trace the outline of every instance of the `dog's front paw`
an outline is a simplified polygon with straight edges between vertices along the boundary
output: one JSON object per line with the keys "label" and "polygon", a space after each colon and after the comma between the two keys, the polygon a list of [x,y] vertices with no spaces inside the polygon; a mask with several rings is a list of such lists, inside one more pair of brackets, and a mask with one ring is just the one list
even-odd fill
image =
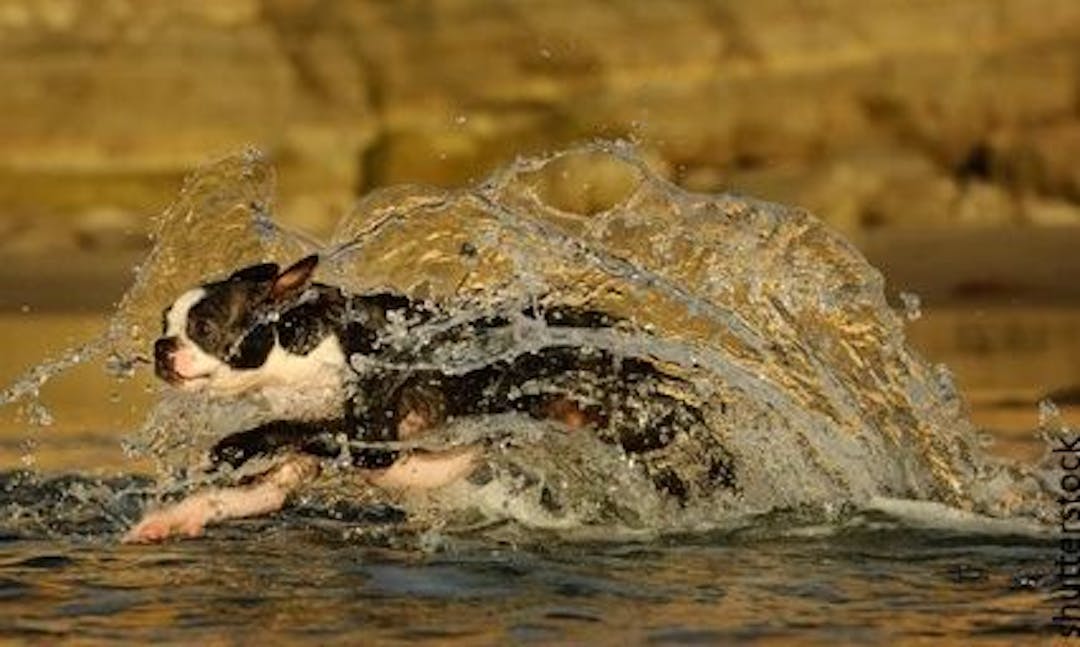
{"label": "dog's front paw", "polygon": [[203,534],[208,518],[198,510],[196,506],[184,505],[179,505],[149,513],[137,524],[126,533],[122,539],[122,543],[150,543],[162,541],[174,536],[194,538]]}

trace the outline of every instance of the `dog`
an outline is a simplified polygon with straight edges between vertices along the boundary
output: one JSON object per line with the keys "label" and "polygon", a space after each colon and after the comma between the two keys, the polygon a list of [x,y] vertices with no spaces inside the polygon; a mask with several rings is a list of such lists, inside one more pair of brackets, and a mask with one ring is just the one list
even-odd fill
{"label": "dog", "polygon": [[[647,360],[574,343],[549,341],[536,345],[498,344],[523,327],[543,326],[552,331],[594,331],[620,326],[620,319],[599,311],[556,305],[515,308],[509,315],[451,316],[437,306],[388,291],[358,294],[312,280],[320,258],[312,254],[283,269],[275,263],[259,263],[187,291],[162,313],[163,334],[153,345],[155,374],[174,387],[224,398],[256,393],[263,397],[274,417],[273,421],[226,436],[209,449],[210,470],[241,466],[255,457],[270,459],[272,468],[236,486],[206,489],[144,516],[122,539],[134,543],[201,535],[210,523],[276,512],[299,486],[315,478],[326,461],[349,461],[375,488],[431,491],[470,476],[480,462],[482,448],[476,445],[437,451],[403,450],[391,443],[413,439],[457,417],[512,413],[550,421],[568,431],[588,430],[637,457],[659,489],[680,500],[696,489],[735,486],[732,457],[709,438],[700,407],[674,396],[664,386],[681,381]],[[688,478],[664,460],[664,450],[681,437],[696,438],[705,465]],[[430,360],[434,354],[497,346],[490,361],[451,371]]]}

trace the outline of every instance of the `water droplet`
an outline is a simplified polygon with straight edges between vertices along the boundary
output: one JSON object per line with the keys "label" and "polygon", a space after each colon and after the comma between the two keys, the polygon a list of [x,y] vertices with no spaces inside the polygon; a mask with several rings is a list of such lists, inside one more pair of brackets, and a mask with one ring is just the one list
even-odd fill
{"label": "water droplet", "polygon": [[37,443],[34,439],[28,438],[20,441],[20,447],[22,451],[22,455],[20,457],[20,461],[25,467],[30,468],[34,466],[36,462],[36,457],[34,453],[37,445]]}
{"label": "water droplet", "polygon": [[128,439],[122,439],[120,445],[124,456],[129,459],[135,459],[141,456],[142,453],[137,444]]}
{"label": "water droplet", "polygon": [[921,318],[922,314],[921,307],[921,299],[917,294],[909,292],[901,292],[899,295],[903,308],[903,312],[908,321],[915,321]]}
{"label": "water droplet", "polygon": [[1064,430],[1067,428],[1063,423],[1059,407],[1050,398],[1046,398],[1039,401],[1038,406],[1038,424],[1041,429],[1049,430],[1055,428]]}
{"label": "water droplet", "polygon": [[958,397],[958,393],[952,371],[945,364],[939,363],[934,366],[934,374],[939,393],[943,399],[948,402],[954,402]]}
{"label": "water droplet", "polygon": [[26,405],[26,414],[27,422],[31,425],[41,427],[51,426],[54,421],[53,417],[48,408],[38,401],[32,401]]}
{"label": "water droplet", "polygon": [[116,353],[112,353],[107,358],[105,364],[105,369],[107,374],[113,377],[123,379],[129,378],[134,375],[137,359],[124,357]]}

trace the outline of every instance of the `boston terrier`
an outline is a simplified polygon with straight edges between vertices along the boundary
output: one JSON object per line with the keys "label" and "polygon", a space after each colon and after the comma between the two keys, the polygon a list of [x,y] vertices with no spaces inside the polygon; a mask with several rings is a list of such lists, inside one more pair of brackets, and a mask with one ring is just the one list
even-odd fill
{"label": "boston terrier", "polygon": [[[456,417],[511,413],[547,420],[568,430],[586,430],[634,455],[659,489],[680,500],[702,488],[735,486],[731,457],[708,436],[702,412],[664,387],[680,381],[648,360],[566,340],[567,336],[550,335],[541,343],[505,343],[525,326],[543,326],[552,331],[592,330],[617,326],[621,322],[604,312],[564,306],[515,308],[510,315],[453,316],[436,306],[390,292],[357,294],[311,280],[320,258],[313,254],[284,269],[273,263],[256,264],[186,292],[163,312],[163,335],[153,346],[155,373],[170,385],[219,397],[261,394],[275,418],[270,422],[226,436],[209,450],[210,470],[239,466],[256,457],[269,460],[270,469],[235,486],[206,489],[144,516],[124,537],[125,542],[152,542],[172,536],[198,537],[209,523],[276,512],[299,486],[317,476],[324,461],[349,462],[376,488],[428,491],[469,476],[481,460],[481,448],[473,445],[443,450],[401,449],[401,444]],[[670,465],[663,452],[681,436],[698,438],[705,467],[689,478]],[[450,370],[431,357],[450,356],[465,348],[495,349],[490,360]]]}

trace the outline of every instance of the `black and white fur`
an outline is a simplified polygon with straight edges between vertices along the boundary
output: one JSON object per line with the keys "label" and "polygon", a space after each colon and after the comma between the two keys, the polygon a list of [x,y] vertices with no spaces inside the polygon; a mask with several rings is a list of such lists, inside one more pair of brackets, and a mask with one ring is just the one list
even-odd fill
{"label": "black and white fur", "polygon": [[[489,316],[454,322],[436,308],[393,293],[351,294],[334,286],[311,282],[319,257],[310,256],[283,270],[271,263],[250,266],[182,294],[163,314],[163,336],[154,344],[155,370],[162,379],[177,387],[223,397],[259,392],[274,413],[275,421],[226,436],[210,451],[211,464],[238,466],[256,456],[275,458],[276,466],[247,485],[203,491],[148,515],[126,535],[125,541],[140,542],[200,534],[207,524],[225,519],[263,514],[280,509],[291,491],[317,474],[321,459],[339,459],[344,449],[338,439],[367,442],[404,440],[455,417],[512,412],[555,421],[571,429],[589,429],[628,452],[660,460],[644,461],[657,487],[681,499],[692,489],[734,485],[730,456],[700,435],[704,424],[699,410],[666,394],[662,383],[674,381],[646,360],[567,345],[547,345],[453,374],[425,367],[422,351],[478,342],[507,330],[512,321],[504,316]],[[437,452],[399,452],[383,448],[349,448],[350,460],[379,488],[436,489],[470,474],[478,459],[479,448],[469,447]],[[521,310],[514,315],[537,325],[594,329],[614,326],[614,319],[602,312],[554,306]],[[711,455],[706,471],[692,483],[662,461],[663,450],[681,435],[694,434]],[[438,331],[412,349],[387,343],[387,331],[417,330],[422,325]],[[370,367],[354,371],[350,359],[370,360]]]}

